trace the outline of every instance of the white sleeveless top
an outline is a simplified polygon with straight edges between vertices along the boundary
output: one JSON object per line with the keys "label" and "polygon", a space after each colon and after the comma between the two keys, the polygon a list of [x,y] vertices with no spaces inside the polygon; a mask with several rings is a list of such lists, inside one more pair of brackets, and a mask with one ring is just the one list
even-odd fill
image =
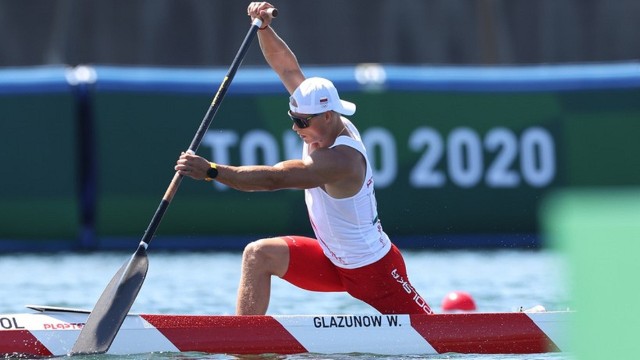
{"label": "white sleeveless top", "polygon": [[[305,190],[305,199],[310,219],[316,238],[323,249],[325,254],[336,266],[349,269],[361,267],[375,262],[387,254],[391,247],[391,243],[388,236],[383,230],[378,217],[374,188],[372,171],[365,149],[358,131],[349,120],[342,118],[342,120],[354,138],[347,136],[339,136],[330,148],[340,145],[352,147],[358,151],[364,156],[366,163],[366,173],[364,181],[358,193],[351,197],[338,199],[332,197],[319,187]],[[308,146],[305,142],[303,149],[303,157],[308,156]]]}

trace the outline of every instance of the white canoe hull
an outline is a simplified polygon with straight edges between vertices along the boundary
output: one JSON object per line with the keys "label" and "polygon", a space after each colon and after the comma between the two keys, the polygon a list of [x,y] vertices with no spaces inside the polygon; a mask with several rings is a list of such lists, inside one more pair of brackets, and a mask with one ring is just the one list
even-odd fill
{"label": "white canoe hull", "polygon": [[[386,355],[461,353],[505,354],[566,351],[566,335],[571,312],[542,312],[536,313],[514,312],[510,313],[469,313],[421,315],[337,315],[257,316],[136,314],[128,315],[108,352],[110,354],[130,354],[156,352],[195,352],[229,354],[291,354],[308,352],[325,354],[348,353],[368,353]],[[36,312],[0,315],[0,355],[45,356],[61,356],[70,352],[88,315],[87,311],[46,307],[34,307]]]}

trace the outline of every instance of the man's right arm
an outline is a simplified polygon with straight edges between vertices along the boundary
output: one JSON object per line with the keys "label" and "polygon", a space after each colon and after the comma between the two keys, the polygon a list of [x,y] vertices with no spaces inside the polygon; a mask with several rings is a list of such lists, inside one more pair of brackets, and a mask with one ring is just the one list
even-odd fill
{"label": "man's right arm", "polygon": [[263,19],[263,27],[267,25],[266,29],[257,31],[261,49],[266,61],[270,66],[278,75],[288,91],[291,94],[305,78],[294,54],[287,45],[276,33],[270,26],[272,18],[267,14],[265,10],[274,6],[263,1],[262,3],[252,3],[249,5],[248,12],[252,19],[259,16]]}

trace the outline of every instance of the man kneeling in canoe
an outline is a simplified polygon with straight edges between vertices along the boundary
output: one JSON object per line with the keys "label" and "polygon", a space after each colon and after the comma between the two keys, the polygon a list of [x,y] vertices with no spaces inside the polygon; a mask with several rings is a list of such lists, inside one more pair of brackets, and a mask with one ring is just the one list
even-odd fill
{"label": "man kneeling in canoe", "polygon": [[242,271],[238,293],[236,312],[240,315],[265,314],[269,304],[271,276],[275,275],[303,289],[329,292],[346,291],[352,296],[365,302],[384,314],[401,314],[432,313],[430,307],[409,282],[403,257],[384,231],[378,216],[371,166],[358,130],[346,117],[355,114],[355,104],[341,99],[332,82],[322,78],[305,78],[294,54],[270,26],[272,18],[267,11],[272,5],[265,2],[254,2],[249,5],[248,14],[251,18],[262,17],[264,27],[257,33],[265,60],[277,74],[290,94],[288,115],[293,122],[292,128],[304,142],[302,159],[284,161],[272,166],[235,166],[216,164],[194,154],[182,153],[174,168],[183,175],[199,180],[215,180],[240,191],[270,191],[284,189],[303,189],[310,220],[316,238],[297,236],[284,236],[257,240],[247,245],[243,252]]}

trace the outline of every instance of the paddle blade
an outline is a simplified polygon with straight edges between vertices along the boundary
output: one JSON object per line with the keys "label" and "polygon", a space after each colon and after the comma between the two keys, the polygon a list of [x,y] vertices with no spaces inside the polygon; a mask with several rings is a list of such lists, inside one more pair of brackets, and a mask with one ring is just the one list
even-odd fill
{"label": "paddle blade", "polygon": [[136,297],[143,284],[148,268],[148,259],[145,246],[141,244],[130,260],[121,267],[104,290],[82,329],[70,353],[71,355],[88,354],[98,354],[107,352],[116,336]]}

